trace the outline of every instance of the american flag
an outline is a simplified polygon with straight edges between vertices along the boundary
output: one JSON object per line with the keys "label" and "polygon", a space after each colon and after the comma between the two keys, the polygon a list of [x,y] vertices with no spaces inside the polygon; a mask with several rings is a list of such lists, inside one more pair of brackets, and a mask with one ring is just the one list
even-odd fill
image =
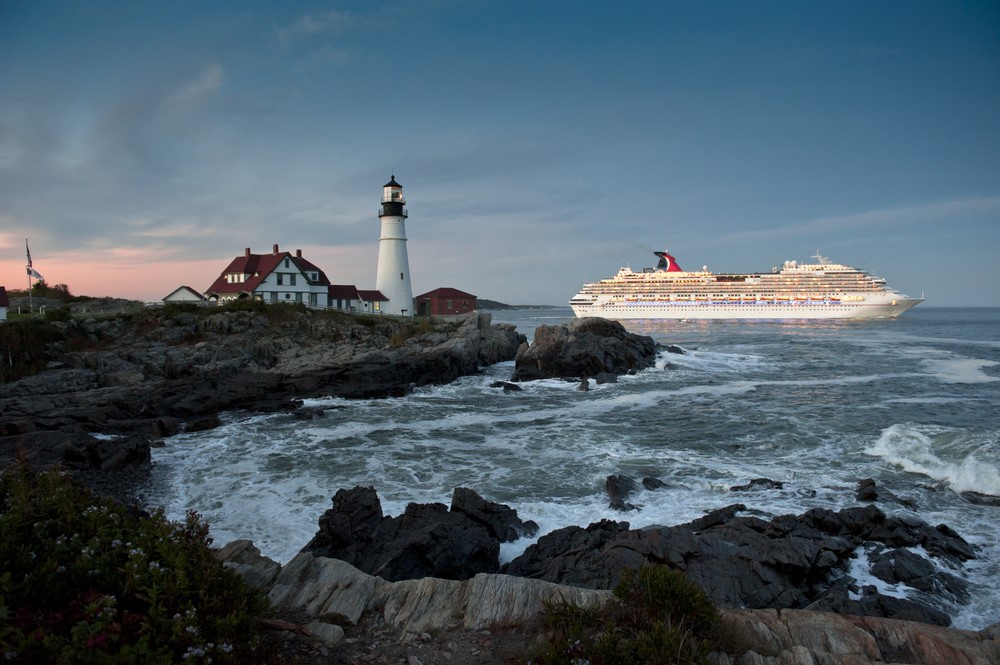
{"label": "american flag", "polygon": [[26,268],[27,274],[35,279],[40,281],[44,281],[44,277],[34,270],[32,266],[32,261],[28,244],[28,240],[26,238],[26,248],[27,264]]}

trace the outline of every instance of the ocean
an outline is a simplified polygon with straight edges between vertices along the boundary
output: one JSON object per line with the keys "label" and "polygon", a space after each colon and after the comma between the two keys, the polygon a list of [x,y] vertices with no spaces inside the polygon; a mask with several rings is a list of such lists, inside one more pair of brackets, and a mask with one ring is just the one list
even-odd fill
{"label": "ocean", "polygon": [[[450,502],[453,489],[461,485],[516,509],[521,518],[539,522],[541,532],[608,519],[629,521],[632,527],[679,524],[738,501],[759,515],[799,514],[815,506],[835,510],[854,505],[858,480],[871,478],[903,502],[883,498],[876,504],[886,513],[912,515],[933,525],[946,523],[976,547],[978,557],[963,569],[973,597],[968,604],[949,607],[955,627],[979,629],[1000,619],[1000,507],[970,503],[960,493],[1000,496],[1000,309],[917,308],[897,319],[872,321],[746,322],[706,321],[626,321],[627,329],[685,349],[685,355],[662,353],[655,367],[581,393],[576,382],[548,380],[522,384],[523,391],[506,393],[489,385],[510,378],[514,363],[501,363],[445,386],[419,388],[406,397],[380,400],[308,399],[306,406],[323,408],[323,416],[304,421],[285,414],[228,413],[218,429],[174,436],[153,452],[153,469],[144,500],[179,520],[190,508],[203,515],[217,544],[248,537],[269,557],[286,563],[309,541],[337,489],[363,485],[376,487],[386,514],[400,514],[408,502]],[[660,478],[669,486],[655,491],[641,490],[630,500],[641,508],[624,514],[609,509],[603,483],[610,474]],[[574,317],[568,308],[493,312],[494,322],[511,322],[530,339],[537,325],[561,324]],[[730,488],[762,476],[783,482],[783,489],[733,493]],[[906,596],[907,587],[894,588],[868,575],[863,555],[851,573],[887,593]],[[524,539],[501,547],[503,562],[518,556],[534,540]]]}

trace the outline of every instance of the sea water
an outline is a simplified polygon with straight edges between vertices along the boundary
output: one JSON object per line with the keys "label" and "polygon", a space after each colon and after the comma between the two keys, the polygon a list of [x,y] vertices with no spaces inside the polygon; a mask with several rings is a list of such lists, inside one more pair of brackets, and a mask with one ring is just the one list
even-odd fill
{"label": "sea water", "polygon": [[[759,515],[799,514],[814,507],[836,510],[854,505],[858,480],[869,478],[902,501],[879,499],[881,510],[951,526],[975,547],[978,558],[963,567],[973,597],[968,604],[949,606],[956,627],[978,629],[1000,619],[1000,507],[970,503],[961,492],[1000,496],[1000,309],[953,309],[920,307],[897,319],[878,321],[626,321],[627,329],[685,349],[686,354],[660,353],[655,367],[582,392],[578,382],[546,380],[522,384],[522,392],[504,392],[489,385],[510,378],[514,363],[501,363],[445,386],[417,388],[407,397],[377,400],[308,399],[306,405],[324,410],[321,416],[304,421],[287,414],[228,413],[218,429],[174,436],[153,453],[153,472],[145,499],[177,519],[193,508],[209,523],[216,543],[248,537],[268,556],[285,563],[309,541],[338,488],[375,486],[386,514],[399,514],[409,502],[449,502],[455,486],[467,487],[539,523],[542,534],[569,525],[585,525],[602,519],[627,520],[633,527],[680,524],[737,501]],[[641,508],[624,514],[609,509],[603,483],[610,474],[660,478],[668,486],[654,491],[641,490],[629,500]],[[574,317],[569,309],[495,311],[494,322],[512,322],[530,339],[537,325],[561,324]],[[906,596],[909,590],[876,582],[861,551],[850,572],[863,583],[877,583],[883,592]],[[760,476],[783,482],[783,489],[733,493],[730,489]],[[505,562],[520,554],[533,540],[523,539],[500,549]]]}

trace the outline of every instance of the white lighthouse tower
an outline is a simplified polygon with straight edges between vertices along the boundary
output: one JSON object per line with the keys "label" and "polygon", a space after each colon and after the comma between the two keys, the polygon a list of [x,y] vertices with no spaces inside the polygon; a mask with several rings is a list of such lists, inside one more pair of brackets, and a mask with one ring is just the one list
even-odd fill
{"label": "white lighthouse tower", "polygon": [[413,300],[406,244],[405,223],[407,216],[401,185],[397,183],[393,175],[390,180],[383,188],[383,195],[379,215],[381,226],[376,287],[389,301],[382,306],[383,313],[407,316],[413,316]]}

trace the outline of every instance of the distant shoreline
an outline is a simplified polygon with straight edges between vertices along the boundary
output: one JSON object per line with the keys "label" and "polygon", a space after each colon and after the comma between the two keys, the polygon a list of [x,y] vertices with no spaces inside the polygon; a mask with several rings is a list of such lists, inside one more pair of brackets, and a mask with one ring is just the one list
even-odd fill
{"label": "distant shoreline", "polygon": [[559,309],[564,306],[548,305],[512,305],[486,299],[477,298],[477,306],[480,310],[489,311],[522,310],[542,310]]}

